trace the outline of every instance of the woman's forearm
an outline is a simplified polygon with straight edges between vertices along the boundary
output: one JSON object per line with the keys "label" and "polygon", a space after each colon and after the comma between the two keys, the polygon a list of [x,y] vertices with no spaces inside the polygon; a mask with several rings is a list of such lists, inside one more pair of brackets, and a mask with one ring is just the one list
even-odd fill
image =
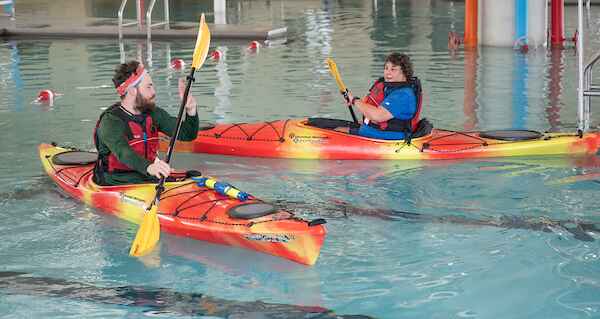
{"label": "woman's forearm", "polygon": [[382,107],[376,107],[367,103],[360,101],[356,101],[355,104],[362,113],[370,120],[377,122],[383,122],[388,120],[393,117],[391,113]]}

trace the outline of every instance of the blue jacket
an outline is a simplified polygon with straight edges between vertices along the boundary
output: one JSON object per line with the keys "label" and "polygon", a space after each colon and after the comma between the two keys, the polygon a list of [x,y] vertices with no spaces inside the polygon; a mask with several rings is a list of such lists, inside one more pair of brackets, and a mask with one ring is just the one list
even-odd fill
{"label": "blue jacket", "polygon": [[[385,97],[380,107],[383,107],[391,113],[394,118],[404,120],[410,119],[414,116],[417,109],[417,99],[413,90],[409,87],[403,86],[405,87],[386,87],[384,94]],[[405,137],[405,133],[396,131],[385,131],[363,124],[359,127],[358,135],[371,138],[390,140],[403,140]]]}

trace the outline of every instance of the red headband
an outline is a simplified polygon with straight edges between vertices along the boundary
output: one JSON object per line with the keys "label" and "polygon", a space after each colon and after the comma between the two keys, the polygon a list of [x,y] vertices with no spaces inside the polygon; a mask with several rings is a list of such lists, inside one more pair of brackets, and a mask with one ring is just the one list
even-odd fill
{"label": "red headband", "polygon": [[146,73],[146,72],[142,64],[139,64],[135,72],[124,82],[116,88],[117,91],[120,96],[122,96],[126,95],[127,91],[130,87],[136,87],[141,81]]}

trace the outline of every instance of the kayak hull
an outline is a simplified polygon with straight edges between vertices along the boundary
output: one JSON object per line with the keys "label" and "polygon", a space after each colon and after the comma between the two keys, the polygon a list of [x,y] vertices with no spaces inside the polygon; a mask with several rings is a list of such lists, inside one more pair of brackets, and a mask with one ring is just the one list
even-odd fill
{"label": "kayak hull", "polygon": [[[193,181],[182,177],[181,181],[165,183],[165,189],[162,193],[158,208],[158,215],[162,231],[178,235],[219,244],[243,248],[273,255],[308,265],[313,265],[317,260],[326,235],[326,230],[323,224],[310,225],[308,221],[301,219],[286,211],[278,210],[260,217],[250,219],[232,218],[228,212],[234,207],[251,203],[264,203],[254,197],[244,202],[221,195],[211,189],[200,187]],[[58,165],[52,162],[54,156],[71,150],[42,143],[39,147],[39,154],[45,170],[61,189],[74,198],[100,210],[126,220],[139,224],[155,194],[155,184],[140,184],[117,186],[99,186],[92,181],[93,164],[81,165]]]}
{"label": "kayak hull", "polygon": [[[378,140],[307,125],[307,118],[297,120],[280,120],[269,122],[222,124],[199,131],[197,139],[189,142],[177,141],[176,151],[241,156],[281,158],[354,160],[430,160],[481,158],[521,156],[560,155],[579,155],[596,153],[600,145],[600,132],[587,133],[582,135],[562,133],[545,133],[534,139],[519,141],[505,140],[481,137],[482,132],[456,132],[447,130],[433,129],[430,135],[413,139],[409,145],[404,141]],[[161,143],[161,149],[165,150],[168,144],[165,138]]]}

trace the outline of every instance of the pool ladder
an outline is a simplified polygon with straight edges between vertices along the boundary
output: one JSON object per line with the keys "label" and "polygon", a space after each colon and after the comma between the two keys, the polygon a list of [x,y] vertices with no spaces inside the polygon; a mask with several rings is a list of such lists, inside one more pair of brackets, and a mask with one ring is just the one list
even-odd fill
{"label": "pool ladder", "polygon": [[591,102],[591,98],[594,96],[600,96],[600,86],[592,84],[593,78],[592,73],[594,65],[600,60],[600,51],[585,65],[583,76],[583,121],[584,125],[583,129],[584,131],[589,129],[590,118]]}
{"label": "pool ladder", "polygon": [[165,30],[169,30],[170,19],[169,18],[169,0],[163,0],[164,20],[153,24],[152,21],[152,14],[156,0],[151,1],[146,12],[146,20],[144,24],[141,5],[141,0],[136,0],[136,13],[137,21],[124,23],[123,18],[123,14],[125,7],[127,3],[127,0],[122,0],[121,4],[118,11],[118,31],[119,39],[123,39],[123,28],[128,26],[137,25],[139,30],[142,31],[145,23],[146,29],[146,33],[148,41],[152,40],[151,39],[151,32],[153,27],[164,25],[165,26]]}

